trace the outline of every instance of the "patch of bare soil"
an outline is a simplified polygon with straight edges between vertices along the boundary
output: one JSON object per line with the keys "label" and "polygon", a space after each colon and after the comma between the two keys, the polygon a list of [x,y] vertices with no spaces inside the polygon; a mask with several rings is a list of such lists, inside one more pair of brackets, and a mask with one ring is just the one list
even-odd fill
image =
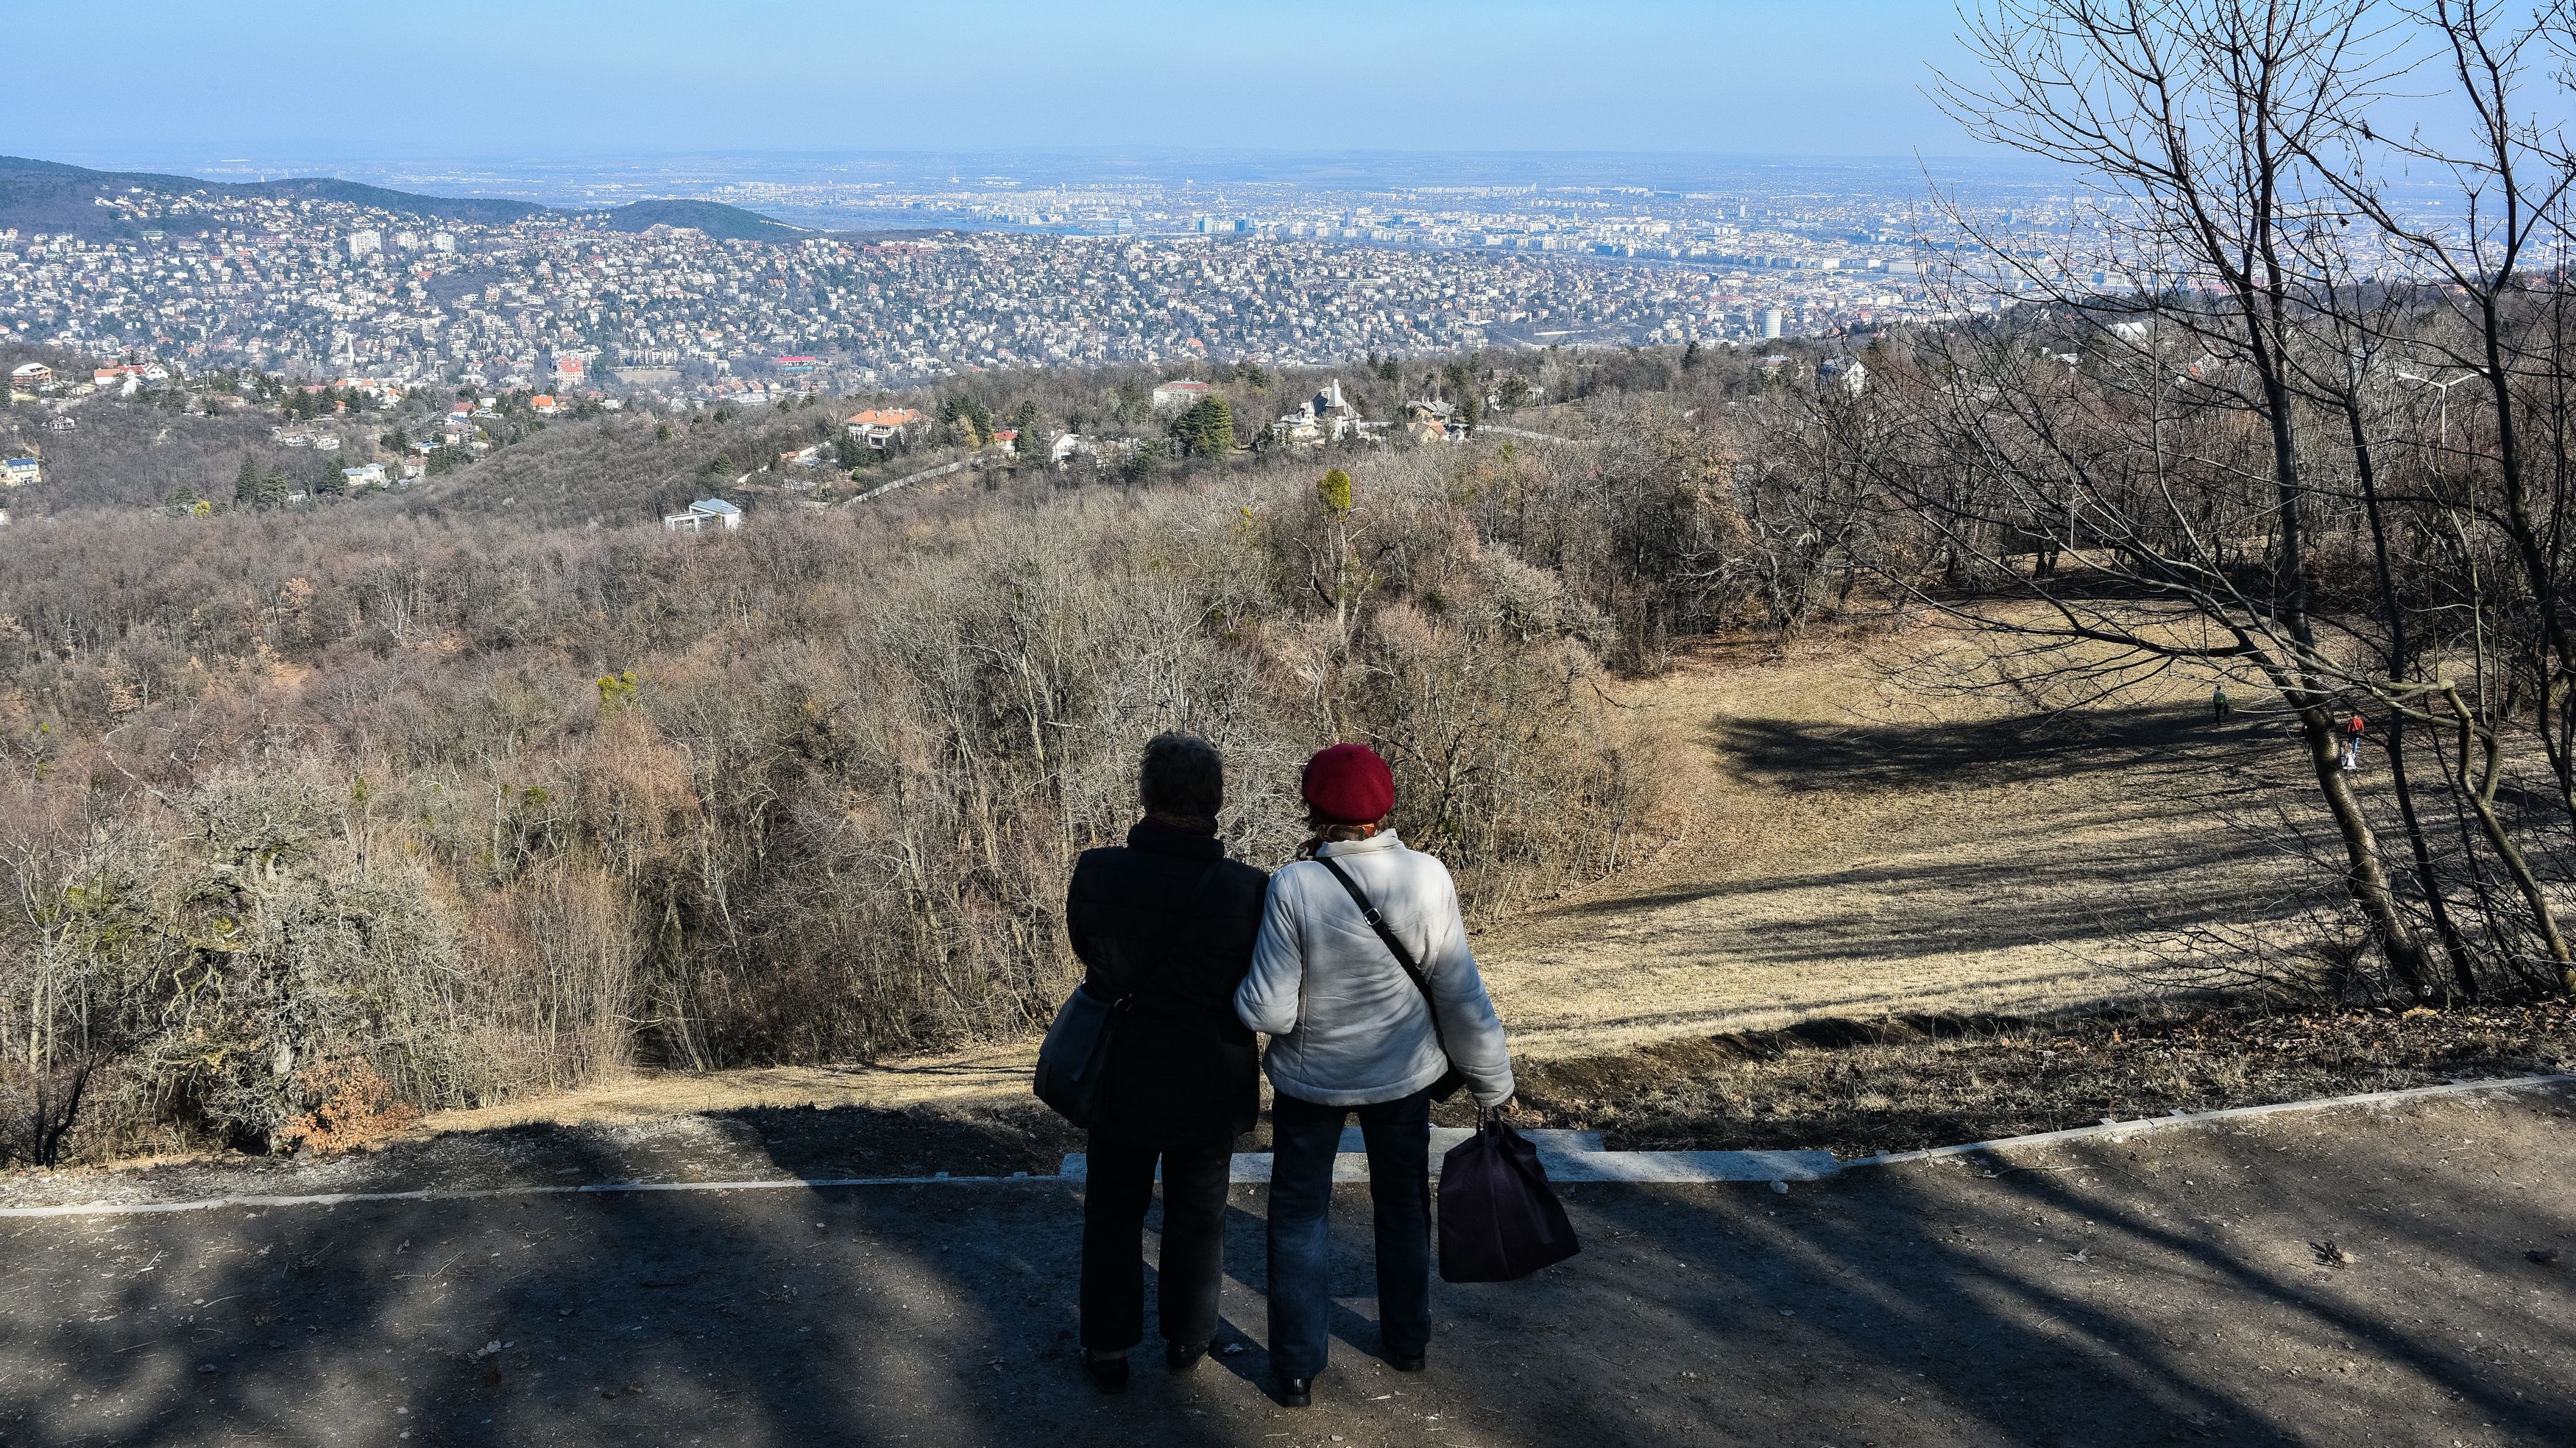
{"label": "patch of bare soil", "polygon": [[631,1181],[704,1182],[963,1177],[1054,1176],[1066,1152],[1080,1150],[1082,1137],[1033,1099],[1024,1097],[975,1103],[915,1102],[899,1106],[746,1105],[609,1120],[594,1114],[569,1124],[539,1119],[369,1143],[348,1152],[268,1157],[213,1154],[123,1162],[111,1167],[0,1175],[0,1207],[40,1207],[95,1203],[171,1202],[239,1195],[360,1194],[428,1190],[442,1192]]}
{"label": "patch of bare soil", "polygon": [[2576,1071],[2576,1007],[2552,1004],[2436,1011],[2132,1010],[2053,1019],[1901,1017],[1870,1021],[1816,1019],[1779,1031],[1726,1034],[1531,1065],[1520,1074],[1521,1103],[1537,1125],[1600,1128],[1612,1149],[1828,1148],[1845,1157],[2001,1138],[2183,1111],[2202,1111],[2489,1078]]}
{"label": "patch of bare soil", "polygon": [[578,1091],[511,1101],[484,1108],[433,1113],[421,1123],[432,1132],[475,1131],[525,1125],[584,1127],[635,1124],[679,1114],[795,1108],[895,1110],[929,1107],[984,1109],[1027,1100],[1037,1044],[1031,1041],[993,1045],[955,1052],[839,1066],[749,1068],[711,1072],[645,1072]]}

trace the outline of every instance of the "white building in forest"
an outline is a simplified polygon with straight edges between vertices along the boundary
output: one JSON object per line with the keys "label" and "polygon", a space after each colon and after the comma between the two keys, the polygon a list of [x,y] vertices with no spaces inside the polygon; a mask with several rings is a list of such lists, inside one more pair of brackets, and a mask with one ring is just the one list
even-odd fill
{"label": "white building in forest", "polygon": [[742,514],[735,505],[718,499],[702,499],[695,502],[682,514],[666,516],[663,521],[667,532],[700,532],[712,524],[720,524],[725,530],[735,530],[741,526]]}
{"label": "white building in forest", "polygon": [[1296,410],[1282,415],[1272,426],[1273,437],[1282,442],[1301,442],[1319,446],[1367,430],[1360,411],[1346,400],[1336,377]]}

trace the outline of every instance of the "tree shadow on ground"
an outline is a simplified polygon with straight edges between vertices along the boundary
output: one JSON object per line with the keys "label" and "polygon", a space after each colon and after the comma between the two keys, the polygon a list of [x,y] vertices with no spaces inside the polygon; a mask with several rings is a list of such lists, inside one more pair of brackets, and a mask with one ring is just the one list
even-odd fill
{"label": "tree shadow on ground", "polygon": [[[1569,1187],[1586,1253],[1523,1283],[1439,1287],[1433,1371],[1416,1378],[1384,1370],[1362,1304],[1337,1315],[1334,1365],[1307,1414],[1278,1409],[1261,1395],[1261,1194],[1238,1188],[1229,1218],[1225,1329],[1253,1346],[1185,1378],[1166,1376],[1149,1350],[1124,1398],[1099,1397],[1073,1366],[1078,1190],[1065,1182],[526,1197],[12,1222],[0,1227],[0,1438],[27,1443],[289,1442],[891,1444],[1349,1441],[1830,1443],[2055,1445],[2145,1442],[2568,1441],[2576,1416],[2561,1387],[2576,1358],[2562,1278],[2520,1256],[2525,1247],[2576,1247],[2566,1100],[2455,1114],[2428,1128],[2374,1122],[2370,1137],[2295,1128],[2242,1140],[2214,1131],[2087,1146],[2039,1170],[1970,1162],[1862,1172],[1809,1187]],[[1335,1200],[1336,1296],[1366,1292],[1367,1194],[1347,1188]]]}
{"label": "tree shadow on ground", "polygon": [[2213,724],[2206,710],[2174,704],[1961,722],[1800,721],[1772,718],[1721,718],[1709,724],[1703,740],[1738,768],[1763,783],[1791,789],[1904,789],[1977,778],[2009,783],[2039,778],[2072,778],[2204,760],[2233,751],[2276,748],[2286,740],[2278,722],[2248,719]]}

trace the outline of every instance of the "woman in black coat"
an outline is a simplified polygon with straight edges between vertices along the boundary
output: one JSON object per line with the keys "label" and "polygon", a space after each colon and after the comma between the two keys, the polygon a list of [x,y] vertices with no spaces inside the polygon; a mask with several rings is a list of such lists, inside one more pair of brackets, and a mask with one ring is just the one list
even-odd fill
{"label": "woman in black coat", "polygon": [[1093,993],[1126,999],[1089,1138],[1081,1276],[1081,1338],[1087,1371],[1104,1390],[1119,1391],[1127,1381],[1126,1353],[1143,1338],[1142,1231],[1159,1158],[1165,1195],[1158,1311],[1170,1368],[1185,1373],[1203,1357],[1216,1328],[1228,1175],[1234,1139],[1252,1128],[1259,1112],[1255,1039],[1236,1017],[1231,998],[1249,966],[1267,892],[1264,872],[1227,859],[1215,825],[1222,798],[1222,763],[1212,744],[1169,732],[1147,744],[1138,787],[1144,815],[1123,846],[1086,851],[1077,863],[1068,892],[1067,931]]}

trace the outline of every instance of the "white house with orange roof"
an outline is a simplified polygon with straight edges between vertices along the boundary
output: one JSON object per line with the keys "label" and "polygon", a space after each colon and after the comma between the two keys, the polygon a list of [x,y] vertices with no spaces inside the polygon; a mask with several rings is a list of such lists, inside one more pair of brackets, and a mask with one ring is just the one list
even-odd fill
{"label": "white house with orange roof", "polygon": [[877,449],[884,449],[892,442],[903,439],[921,421],[921,413],[911,408],[872,408],[855,413],[845,420],[845,430],[851,437]]}

